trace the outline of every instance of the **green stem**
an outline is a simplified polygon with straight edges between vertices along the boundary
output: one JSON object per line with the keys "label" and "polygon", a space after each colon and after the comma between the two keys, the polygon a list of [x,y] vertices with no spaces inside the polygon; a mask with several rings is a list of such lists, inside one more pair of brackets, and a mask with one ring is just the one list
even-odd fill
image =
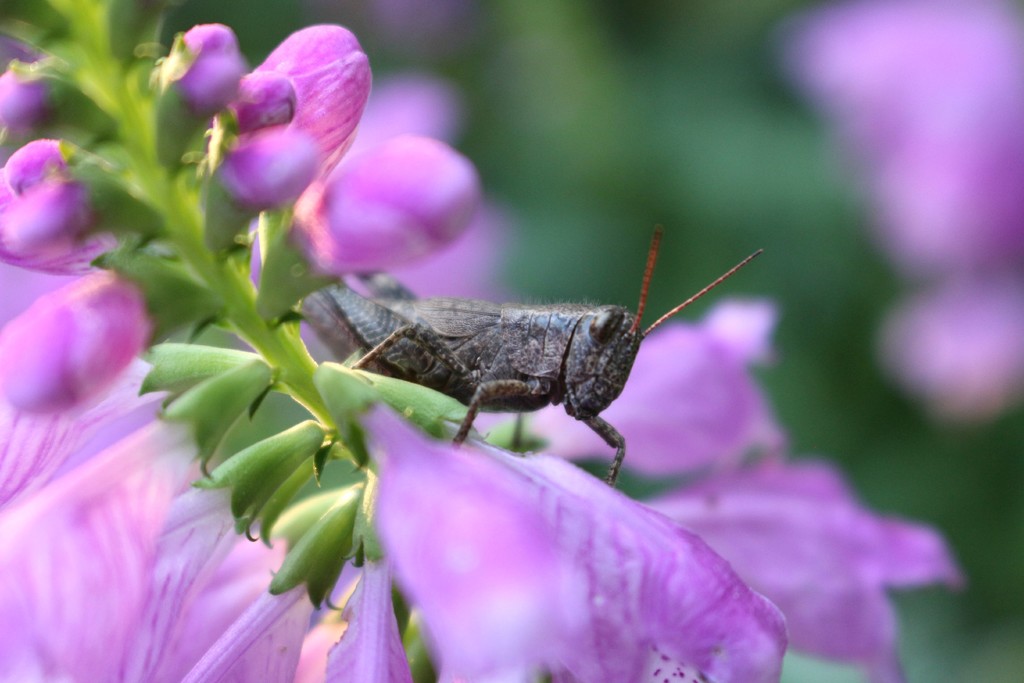
{"label": "green stem", "polygon": [[159,165],[156,155],[153,98],[133,87],[132,74],[109,52],[104,22],[100,13],[91,13],[88,22],[79,16],[73,26],[85,59],[79,75],[96,90],[96,97],[118,121],[120,138],[131,160],[131,179],[139,190],[166,218],[166,236],[177,248],[179,255],[201,281],[220,295],[225,305],[225,317],[233,332],[262,356],[277,371],[277,386],[290,395],[328,428],[336,428],[311,378],[316,365],[299,336],[297,325],[274,325],[258,315],[255,305],[256,290],[250,279],[248,264],[212,253],[204,244],[198,184],[181,182],[181,172]]}

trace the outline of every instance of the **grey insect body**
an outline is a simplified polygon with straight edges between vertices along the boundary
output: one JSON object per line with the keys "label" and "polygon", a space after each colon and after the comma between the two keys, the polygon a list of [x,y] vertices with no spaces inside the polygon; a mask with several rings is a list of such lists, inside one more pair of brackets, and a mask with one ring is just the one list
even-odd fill
{"label": "grey insect body", "polygon": [[365,297],[343,285],[334,285],[306,297],[302,314],[336,357],[345,358],[358,349],[369,350],[354,366],[419,384],[451,396],[469,407],[455,439],[456,444],[465,440],[478,412],[531,412],[548,405],[564,405],[567,414],[585,423],[617,451],[606,480],[613,485],[625,455],[625,440],[617,430],[599,416],[622,392],[643,338],[660,323],[733,273],[753,255],[643,331],[638,327],[661,232],[656,232],[649,256],[638,313],[616,306],[497,304],[479,300],[455,298],[417,299],[391,277],[379,274],[362,278],[373,296]]}

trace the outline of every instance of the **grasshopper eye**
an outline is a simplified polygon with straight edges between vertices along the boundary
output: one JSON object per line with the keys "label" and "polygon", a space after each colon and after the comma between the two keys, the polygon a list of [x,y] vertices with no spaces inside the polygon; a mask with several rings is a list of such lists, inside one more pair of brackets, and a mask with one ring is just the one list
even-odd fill
{"label": "grasshopper eye", "polygon": [[603,311],[596,316],[591,323],[590,328],[590,334],[596,341],[602,344],[608,343],[613,337],[621,322],[622,318],[621,312],[608,310],[610,311]]}

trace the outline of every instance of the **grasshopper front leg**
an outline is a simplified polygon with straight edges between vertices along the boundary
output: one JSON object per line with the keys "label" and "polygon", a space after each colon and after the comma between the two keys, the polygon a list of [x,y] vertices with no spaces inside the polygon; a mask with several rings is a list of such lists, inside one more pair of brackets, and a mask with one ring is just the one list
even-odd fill
{"label": "grasshopper front leg", "polygon": [[468,406],[467,413],[453,441],[458,445],[464,442],[480,409],[485,405],[497,399],[529,396],[544,392],[542,388],[520,380],[505,379],[485,382],[478,386]]}
{"label": "grasshopper front leg", "polygon": [[605,479],[610,486],[614,487],[625,455],[625,439],[618,431],[607,422],[598,416],[582,420],[610,446],[616,449],[616,453]]}

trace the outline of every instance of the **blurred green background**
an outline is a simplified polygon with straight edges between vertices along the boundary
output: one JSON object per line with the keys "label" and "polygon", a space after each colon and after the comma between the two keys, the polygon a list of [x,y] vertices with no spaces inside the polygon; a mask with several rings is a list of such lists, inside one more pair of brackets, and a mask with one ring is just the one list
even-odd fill
{"label": "blurred green background", "polygon": [[[884,312],[905,288],[867,238],[867,211],[822,122],[797,95],[780,70],[780,33],[788,17],[815,3],[780,0],[648,0],[642,3],[568,0],[306,0],[192,1],[176,9],[167,28],[168,35],[197,23],[219,21],[233,26],[252,64],[257,64],[289,31],[328,20],[356,30],[377,77],[414,68],[449,78],[465,96],[466,128],[456,145],[478,164],[488,194],[514,217],[504,270],[494,275],[525,300],[588,300],[634,306],[652,227],[660,222],[667,231],[649,302],[649,316],[670,308],[757,247],[765,248],[764,256],[709,299],[738,294],[772,298],[782,310],[776,340],[778,362],[760,375],[796,454],[826,455],[841,465],[866,503],[878,511],[924,521],[944,531],[970,583],[960,594],[932,588],[895,596],[901,620],[901,647],[911,681],[1024,681],[1024,413],[1019,408],[990,424],[955,427],[933,422],[882,375],[876,357],[876,334]],[[787,660],[785,681],[860,681],[854,670],[801,658]],[[707,300],[686,313],[691,320],[701,315]],[[375,11],[406,20],[381,23]]]}

